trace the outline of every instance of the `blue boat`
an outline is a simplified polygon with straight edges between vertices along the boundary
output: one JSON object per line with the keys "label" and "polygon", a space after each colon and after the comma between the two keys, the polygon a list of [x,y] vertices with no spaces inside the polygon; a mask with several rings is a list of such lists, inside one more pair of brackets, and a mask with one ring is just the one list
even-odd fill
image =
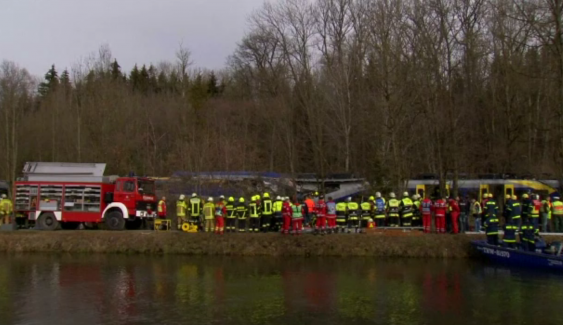
{"label": "blue boat", "polygon": [[552,270],[559,272],[563,271],[563,257],[561,254],[561,247],[551,254],[545,253],[533,252],[490,245],[485,241],[481,240],[472,241],[472,245],[485,257],[491,261],[497,263],[507,265],[525,267],[537,269]]}

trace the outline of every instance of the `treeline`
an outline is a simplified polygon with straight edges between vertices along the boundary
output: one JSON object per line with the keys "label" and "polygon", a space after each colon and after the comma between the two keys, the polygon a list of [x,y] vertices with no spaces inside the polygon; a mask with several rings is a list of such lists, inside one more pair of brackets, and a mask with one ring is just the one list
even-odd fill
{"label": "treeline", "polygon": [[268,3],[250,15],[247,33],[229,58],[226,70],[215,73],[193,68],[187,48],[178,49],[176,62],[137,66],[125,74],[107,48],[101,48],[99,56],[67,71],[50,70],[38,86],[25,70],[5,61],[0,76],[1,140],[6,152],[0,176],[10,180],[24,161],[106,161],[110,172],[123,174],[133,170],[140,174],[165,176],[176,170],[267,170],[292,173],[313,171],[323,175],[336,172],[353,172],[390,187],[400,187],[401,181],[420,173],[451,174],[493,172],[562,177],[563,173],[563,0],[284,0]]}

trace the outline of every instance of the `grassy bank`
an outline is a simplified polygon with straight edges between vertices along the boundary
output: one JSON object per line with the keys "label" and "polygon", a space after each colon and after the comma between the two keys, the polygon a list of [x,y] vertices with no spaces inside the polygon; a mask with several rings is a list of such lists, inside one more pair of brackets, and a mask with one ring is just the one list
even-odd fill
{"label": "grassy bank", "polygon": [[365,256],[431,258],[465,258],[475,255],[469,240],[481,238],[481,236],[455,235],[431,235],[407,237],[392,237],[369,235],[338,235],[322,236],[304,235],[296,237],[273,234],[227,234],[220,236],[209,234],[191,234],[172,232],[128,231],[121,232],[99,231],[62,231],[52,232],[30,231],[0,232],[0,252],[17,253],[21,252],[38,253],[109,253],[132,254],[171,254],[202,255],[233,255],[256,256],[264,255],[277,256]]}

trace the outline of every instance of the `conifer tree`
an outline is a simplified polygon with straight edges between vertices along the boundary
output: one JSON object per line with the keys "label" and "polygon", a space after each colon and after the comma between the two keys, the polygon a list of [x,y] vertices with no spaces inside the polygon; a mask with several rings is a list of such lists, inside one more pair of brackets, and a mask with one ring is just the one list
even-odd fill
{"label": "conifer tree", "polygon": [[130,73],[129,80],[133,90],[137,90],[139,88],[140,78],[140,73],[136,63]]}
{"label": "conifer tree", "polygon": [[111,71],[111,76],[113,80],[116,80],[122,77],[121,68],[116,59],[112,62],[110,67]]}
{"label": "conifer tree", "polygon": [[209,77],[209,78],[207,86],[207,92],[210,97],[215,97],[219,95],[220,91],[220,90],[217,83],[217,79],[213,71],[212,71]]}
{"label": "conifer tree", "polygon": [[53,64],[44,77],[45,81],[40,83],[38,91],[42,97],[46,96],[47,94],[53,90],[58,86],[59,82],[58,74],[55,68],[55,65]]}

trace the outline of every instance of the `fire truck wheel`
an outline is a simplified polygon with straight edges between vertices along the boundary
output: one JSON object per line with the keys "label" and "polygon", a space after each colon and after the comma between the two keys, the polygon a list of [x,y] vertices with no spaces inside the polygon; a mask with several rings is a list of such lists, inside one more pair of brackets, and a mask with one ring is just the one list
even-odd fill
{"label": "fire truck wheel", "polygon": [[54,214],[50,212],[42,213],[37,222],[41,230],[55,230],[59,227],[59,223]]}
{"label": "fire truck wheel", "polygon": [[119,211],[110,211],[105,217],[105,223],[106,227],[110,230],[123,230],[125,226],[125,220],[123,217],[122,213]]}

